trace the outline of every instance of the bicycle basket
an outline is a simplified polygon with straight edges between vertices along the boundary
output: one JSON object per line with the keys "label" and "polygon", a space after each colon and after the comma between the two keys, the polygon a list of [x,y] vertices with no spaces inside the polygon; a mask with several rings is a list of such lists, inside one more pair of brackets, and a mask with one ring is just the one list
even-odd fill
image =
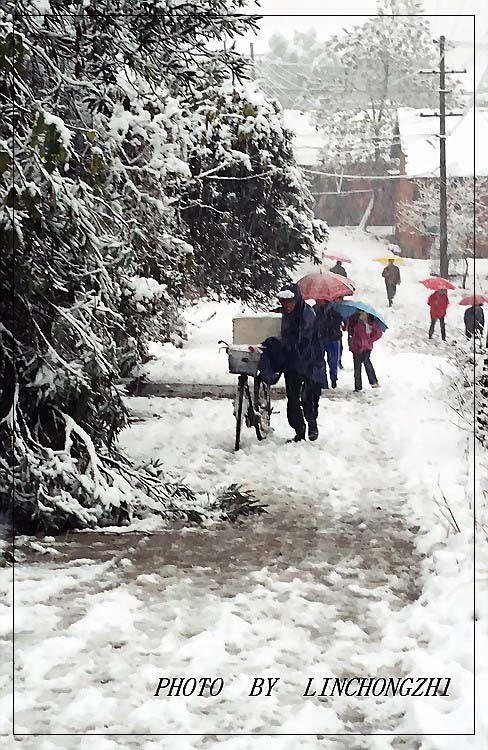
{"label": "bicycle basket", "polygon": [[244,374],[254,376],[257,374],[261,357],[261,351],[257,349],[250,350],[248,346],[235,346],[233,347],[229,347],[228,352],[229,372],[232,374]]}

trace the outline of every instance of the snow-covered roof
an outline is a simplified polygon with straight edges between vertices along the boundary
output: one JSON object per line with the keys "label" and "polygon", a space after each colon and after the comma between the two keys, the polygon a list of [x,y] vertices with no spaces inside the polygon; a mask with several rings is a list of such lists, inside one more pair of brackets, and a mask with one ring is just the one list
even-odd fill
{"label": "snow-covered roof", "polygon": [[314,166],[320,163],[325,142],[322,134],[317,131],[313,122],[313,113],[299,110],[285,109],[283,113],[285,127],[293,132],[295,135],[293,139],[293,149],[296,161],[301,166]]}
{"label": "snow-covered roof", "polygon": [[[471,176],[475,174],[481,176],[488,176],[488,140],[486,136],[488,129],[488,108],[470,108],[460,117],[446,118],[446,161],[447,175],[453,177]],[[410,108],[398,108],[398,117],[401,145],[406,158],[405,172],[409,176],[439,176],[439,139],[436,135],[439,127],[439,118],[419,116],[422,110]],[[474,138],[476,129],[476,145]]]}

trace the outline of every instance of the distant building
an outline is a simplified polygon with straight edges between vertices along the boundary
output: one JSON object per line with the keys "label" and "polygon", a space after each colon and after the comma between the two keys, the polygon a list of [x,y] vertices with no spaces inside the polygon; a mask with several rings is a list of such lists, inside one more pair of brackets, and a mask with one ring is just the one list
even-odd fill
{"label": "distant building", "polygon": [[[391,226],[395,215],[394,194],[390,191],[389,182],[382,179],[366,178],[364,179],[341,177],[341,169],[325,165],[323,159],[326,143],[323,134],[316,130],[313,120],[313,113],[296,110],[284,110],[284,123],[287,128],[294,132],[293,147],[297,163],[304,168],[311,183],[315,202],[314,210],[317,217],[326,220],[330,226],[352,226],[359,225],[368,208],[373,192],[377,192],[373,208],[367,224],[383,227]],[[373,171],[374,166],[363,163],[354,163],[347,167],[346,173],[359,175]],[[386,165],[381,165],[378,171],[380,177],[385,174]],[[337,172],[339,176],[329,176],[324,172]]]}
{"label": "distant building", "polygon": [[[369,229],[399,244],[405,256],[427,258],[437,229],[433,227],[432,235],[424,235],[414,228],[403,224],[399,215],[399,203],[415,201],[418,181],[439,181],[439,167],[438,118],[420,117],[421,110],[409,108],[399,108],[397,126],[390,152],[391,163],[380,166],[377,177],[354,178],[340,177],[341,169],[324,167],[323,156],[325,148],[324,136],[314,127],[313,113],[294,110],[284,110],[284,125],[294,132],[293,147],[297,163],[306,170],[315,200],[314,210],[317,217],[326,220],[330,226],[359,226],[368,209],[373,192],[376,198],[367,222]],[[465,116],[448,118],[446,150],[448,177],[472,180],[474,174],[481,177],[488,176],[488,108],[466,109]],[[371,174],[375,165],[357,164],[348,165],[347,174],[354,175]],[[488,257],[488,243],[478,243],[476,250],[479,257]],[[337,172],[339,176],[328,175],[324,172]],[[475,149],[475,128],[476,132],[476,154]]]}
{"label": "distant building", "polygon": [[[421,117],[421,110],[401,107],[398,111],[399,166],[402,177],[395,183],[395,240],[400,246],[404,254],[413,257],[427,258],[430,254],[430,248],[439,227],[434,227],[431,235],[425,235],[403,223],[399,215],[399,207],[402,202],[414,202],[417,194],[417,183],[425,181],[439,181],[439,157],[438,118]],[[446,169],[448,178],[457,178],[472,181],[474,175],[481,177],[488,176],[488,109],[470,108],[459,118],[448,118],[446,128],[447,132],[446,145]],[[488,257],[488,243],[477,243],[476,253],[481,257]]]}

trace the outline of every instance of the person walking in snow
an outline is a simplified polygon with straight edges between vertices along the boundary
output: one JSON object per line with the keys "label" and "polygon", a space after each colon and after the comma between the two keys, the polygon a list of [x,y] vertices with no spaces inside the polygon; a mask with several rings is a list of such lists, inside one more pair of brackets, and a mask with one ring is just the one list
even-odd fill
{"label": "person walking in snow", "polygon": [[430,340],[432,338],[436,322],[439,319],[442,340],[446,341],[445,318],[449,301],[446,289],[440,289],[433,292],[428,298],[427,303],[430,308],[430,313],[431,321],[428,335]]}
{"label": "person walking in snow", "polygon": [[308,439],[314,441],[319,437],[317,422],[319,400],[322,387],[328,387],[325,364],[318,334],[317,318],[313,309],[305,303],[297,284],[288,284],[277,294],[282,308],[281,339],[285,355],[284,373],[287,399],[287,416],[289,424],[295,431],[295,435],[291,442],[298,442],[305,439],[306,425],[308,425]]}
{"label": "person walking in snow", "polygon": [[342,276],[347,278],[348,276],[346,270],[342,264],[341,260],[337,260],[336,264],[328,270],[333,273],[338,274]]}
{"label": "person walking in snow", "polygon": [[374,342],[382,336],[382,330],[373,315],[362,311],[345,320],[345,325],[348,335],[349,348],[353,355],[355,392],[362,391],[362,370],[363,364],[370,385],[374,388],[380,387],[370,358]]}
{"label": "person walking in snow", "polygon": [[477,305],[474,305],[467,308],[464,315],[465,333],[466,337],[469,339],[474,335],[482,337],[484,328],[484,314],[481,303]]}
{"label": "person walking in snow", "polygon": [[341,324],[342,326],[342,317],[334,307],[333,303],[323,300],[316,300],[315,312],[317,317],[319,337],[323,352],[327,356],[327,360],[332,388],[335,389],[337,384],[339,359],[340,355],[340,342],[342,335]]}
{"label": "person walking in snow", "polygon": [[382,275],[385,281],[387,296],[389,305],[391,308],[396,292],[396,288],[401,282],[400,270],[394,263],[394,259],[391,259],[383,270]]}

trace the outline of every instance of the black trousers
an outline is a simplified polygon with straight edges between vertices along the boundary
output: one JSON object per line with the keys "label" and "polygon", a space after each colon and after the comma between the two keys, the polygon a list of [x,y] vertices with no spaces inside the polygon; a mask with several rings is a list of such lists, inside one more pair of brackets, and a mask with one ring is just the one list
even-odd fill
{"label": "black trousers", "polygon": [[387,296],[389,302],[390,304],[393,300],[396,294],[396,284],[393,284],[385,281]]}
{"label": "black trousers", "polygon": [[370,360],[371,350],[366,350],[359,353],[353,353],[354,369],[355,390],[362,390],[362,364],[364,366],[369,383],[372,385],[378,382],[373,366]]}
{"label": "black trousers", "polygon": [[429,331],[429,338],[433,338],[432,337],[434,330],[436,321],[439,320],[442,340],[443,339],[444,341],[446,338],[445,322],[445,318],[441,317],[442,318],[435,318],[431,319],[431,321]]}
{"label": "black trousers", "polygon": [[287,402],[287,418],[290,425],[299,437],[304,438],[306,427],[305,420],[310,425],[315,426],[318,413],[318,407],[321,390],[321,384],[316,382],[295,373],[289,372],[285,374],[285,379]]}

